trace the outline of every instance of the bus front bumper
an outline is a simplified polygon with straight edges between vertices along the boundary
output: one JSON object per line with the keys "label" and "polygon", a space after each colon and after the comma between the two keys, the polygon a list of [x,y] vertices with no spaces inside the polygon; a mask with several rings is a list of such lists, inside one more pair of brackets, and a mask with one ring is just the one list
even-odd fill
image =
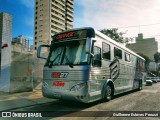
{"label": "bus front bumper", "polygon": [[84,92],[82,91],[76,91],[62,90],[55,90],[57,89],[52,90],[47,88],[43,88],[42,86],[42,93],[44,97],[56,99],[61,99],[66,100],[77,101],[85,103],[88,103],[89,102],[89,98],[88,94],[84,94]]}

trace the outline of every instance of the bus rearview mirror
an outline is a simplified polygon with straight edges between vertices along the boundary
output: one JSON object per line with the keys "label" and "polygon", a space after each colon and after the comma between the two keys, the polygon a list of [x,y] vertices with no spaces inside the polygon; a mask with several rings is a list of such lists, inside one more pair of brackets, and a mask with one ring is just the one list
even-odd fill
{"label": "bus rearview mirror", "polygon": [[48,45],[40,45],[37,50],[37,58],[47,59],[48,53],[47,55],[48,51],[48,47],[49,48],[51,47]]}
{"label": "bus rearview mirror", "polygon": [[91,52],[91,40],[92,39],[88,38],[86,40],[86,54],[90,54]]}
{"label": "bus rearview mirror", "polygon": [[92,40],[89,38],[87,38],[86,41],[86,54],[90,54],[92,57],[93,59],[94,55],[91,51],[92,46],[94,46],[94,42],[96,42],[96,40]]}

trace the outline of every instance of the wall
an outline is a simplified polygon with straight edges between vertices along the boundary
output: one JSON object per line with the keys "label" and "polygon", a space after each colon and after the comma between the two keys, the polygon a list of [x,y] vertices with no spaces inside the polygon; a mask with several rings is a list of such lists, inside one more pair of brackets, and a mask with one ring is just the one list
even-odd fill
{"label": "wall", "polygon": [[[2,49],[2,66],[0,80],[0,91],[12,93],[17,92],[31,91],[37,86],[41,83],[43,75],[43,66],[46,60],[38,59],[34,53],[30,52],[22,51],[21,53],[21,48],[16,48],[19,46],[11,46],[11,43],[9,43],[9,46],[5,48]],[[21,47],[20,45],[19,47]]]}
{"label": "wall", "polygon": [[0,84],[0,91],[9,92],[10,82],[10,78],[11,64],[11,44],[10,42],[6,42],[8,45],[8,47],[2,48],[1,51],[1,69]]}

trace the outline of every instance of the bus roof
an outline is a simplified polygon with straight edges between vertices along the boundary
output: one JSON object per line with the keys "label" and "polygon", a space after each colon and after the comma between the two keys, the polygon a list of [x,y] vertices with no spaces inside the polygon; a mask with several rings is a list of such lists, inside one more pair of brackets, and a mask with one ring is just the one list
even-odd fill
{"label": "bus roof", "polygon": [[98,36],[103,38],[110,42],[111,43],[117,46],[118,46],[123,49],[132,54],[140,58],[145,61],[145,59],[136,53],[127,48],[123,45],[122,45],[114,40],[110,38],[104,34],[97,30],[95,30],[96,35],[98,35]]}
{"label": "bus roof", "polygon": [[[81,31],[86,31],[85,33],[85,37],[94,37],[94,39],[96,35],[97,35],[102,38],[103,38],[113,44],[121,48],[134,55],[142,59],[142,60],[146,60],[144,58],[132,51],[119,43],[112,39],[107,36],[99,31],[91,27],[82,27],[84,28],[79,28],[67,30],[56,34],[52,36],[53,42],[52,40],[52,44],[55,40],[63,39],[67,38],[68,39],[69,37],[73,38],[71,37],[76,37],[70,32]],[[80,35],[78,32],[76,34]],[[68,34],[65,34],[66,33]]]}

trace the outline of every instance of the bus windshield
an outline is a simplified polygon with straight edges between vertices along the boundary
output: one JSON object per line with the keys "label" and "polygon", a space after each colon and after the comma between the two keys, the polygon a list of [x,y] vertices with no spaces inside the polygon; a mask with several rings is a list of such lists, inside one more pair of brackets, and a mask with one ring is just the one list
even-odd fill
{"label": "bus windshield", "polygon": [[47,66],[51,67],[57,65],[67,65],[71,66],[76,65],[85,65],[89,64],[89,59],[88,54],[85,53],[86,49],[85,51],[86,45],[85,47],[86,41],[87,40],[73,40],[75,41],[70,41],[55,43],[51,46],[51,49],[46,63],[45,66]]}

